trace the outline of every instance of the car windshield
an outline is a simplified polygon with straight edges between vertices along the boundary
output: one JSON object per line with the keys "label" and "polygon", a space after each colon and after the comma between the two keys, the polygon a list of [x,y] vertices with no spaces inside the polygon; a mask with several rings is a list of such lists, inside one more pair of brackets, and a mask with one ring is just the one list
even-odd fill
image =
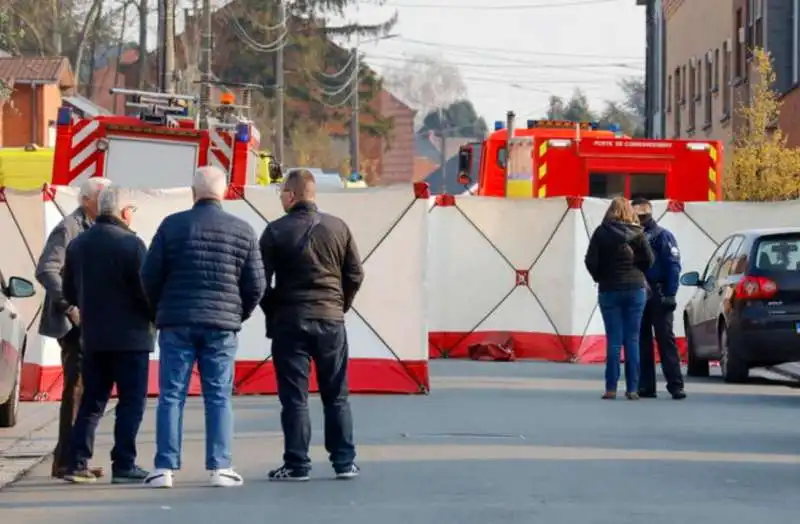
{"label": "car windshield", "polygon": [[777,237],[769,237],[759,241],[757,247],[755,261],[755,267],[762,272],[773,272],[800,271],[800,234],[796,235],[788,235]]}

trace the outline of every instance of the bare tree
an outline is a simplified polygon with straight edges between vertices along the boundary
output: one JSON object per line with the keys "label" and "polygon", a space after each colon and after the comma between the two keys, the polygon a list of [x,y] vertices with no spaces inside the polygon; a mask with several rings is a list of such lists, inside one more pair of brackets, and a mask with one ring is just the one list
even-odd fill
{"label": "bare tree", "polygon": [[444,108],[459,100],[467,98],[467,89],[458,67],[441,58],[429,55],[416,55],[408,58],[396,66],[390,66],[384,72],[383,78],[385,84],[390,91],[413,109],[417,110],[417,127],[422,126],[422,121],[430,111],[439,108]]}

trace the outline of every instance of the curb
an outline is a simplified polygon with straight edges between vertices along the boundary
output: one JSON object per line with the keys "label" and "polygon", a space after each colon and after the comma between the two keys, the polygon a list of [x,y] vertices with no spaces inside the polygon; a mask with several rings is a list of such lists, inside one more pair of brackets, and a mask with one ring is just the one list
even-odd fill
{"label": "curb", "polygon": [[53,450],[58,439],[47,436],[52,425],[58,423],[58,412],[55,416],[18,439],[9,447],[0,453],[0,491],[17,481],[52,455]]}
{"label": "curb", "polygon": [[[17,482],[43,462],[52,456],[58,439],[56,431],[56,436],[47,436],[52,425],[57,425],[60,417],[57,410],[53,417],[19,438],[8,448],[0,452],[0,492]],[[111,399],[104,412],[103,418],[116,408],[116,399]]]}

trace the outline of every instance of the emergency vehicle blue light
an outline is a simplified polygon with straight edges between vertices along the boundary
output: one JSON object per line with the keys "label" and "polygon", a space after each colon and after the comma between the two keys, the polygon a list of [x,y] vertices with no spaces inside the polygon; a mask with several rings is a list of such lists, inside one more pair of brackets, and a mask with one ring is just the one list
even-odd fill
{"label": "emergency vehicle blue light", "polygon": [[505,128],[505,125],[503,121],[498,121],[495,121],[494,126],[495,131],[497,131],[501,130]]}
{"label": "emergency vehicle blue light", "polygon": [[528,121],[527,119],[527,129],[533,129],[536,125],[537,121],[533,119],[529,119]]}
{"label": "emergency vehicle blue light", "polygon": [[609,124],[608,129],[610,131],[615,133],[619,133],[621,130],[621,128],[619,124],[613,123],[614,124]]}
{"label": "emergency vehicle blue light", "polygon": [[250,128],[249,124],[245,123],[239,123],[236,128],[235,140],[238,142],[250,142]]}
{"label": "emergency vehicle blue light", "polygon": [[349,180],[351,182],[358,182],[361,180],[361,176],[358,172],[354,172],[350,175]]}
{"label": "emergency vehicle blue light", "polygon": [[590,122],[590,126],[591,130],[598,130],[600,127],[599,123],[597,122]]}
{"label": "emergency vehicle blue light", "polygon": [[58,109],[56,124],[59,125],[70,125],[72,118],[72,109],[66,106],[63,106]]}

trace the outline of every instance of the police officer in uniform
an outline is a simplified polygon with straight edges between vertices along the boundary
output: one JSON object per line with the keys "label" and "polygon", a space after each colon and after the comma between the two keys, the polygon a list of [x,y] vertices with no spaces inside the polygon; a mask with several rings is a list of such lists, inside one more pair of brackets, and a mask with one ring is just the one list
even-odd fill
{"label": "police officer in uniform", "polygon": [[641,398],[656,398],[656,378],[653,339],[654,333],[660,356],[662,371],[667,383],[667,390],[676,401],[686,398],[677,344],[673,329],[674,315],[681,268],[680,253],[675,237],[671,232],[658,225],[652,216],[652,205],[646,198],[635,198],[632,202],[655,256],[655,262],[646,275],[649,288],[648,299],[642,320],[640,339],[640,358],[641,366],[639,394]]}

